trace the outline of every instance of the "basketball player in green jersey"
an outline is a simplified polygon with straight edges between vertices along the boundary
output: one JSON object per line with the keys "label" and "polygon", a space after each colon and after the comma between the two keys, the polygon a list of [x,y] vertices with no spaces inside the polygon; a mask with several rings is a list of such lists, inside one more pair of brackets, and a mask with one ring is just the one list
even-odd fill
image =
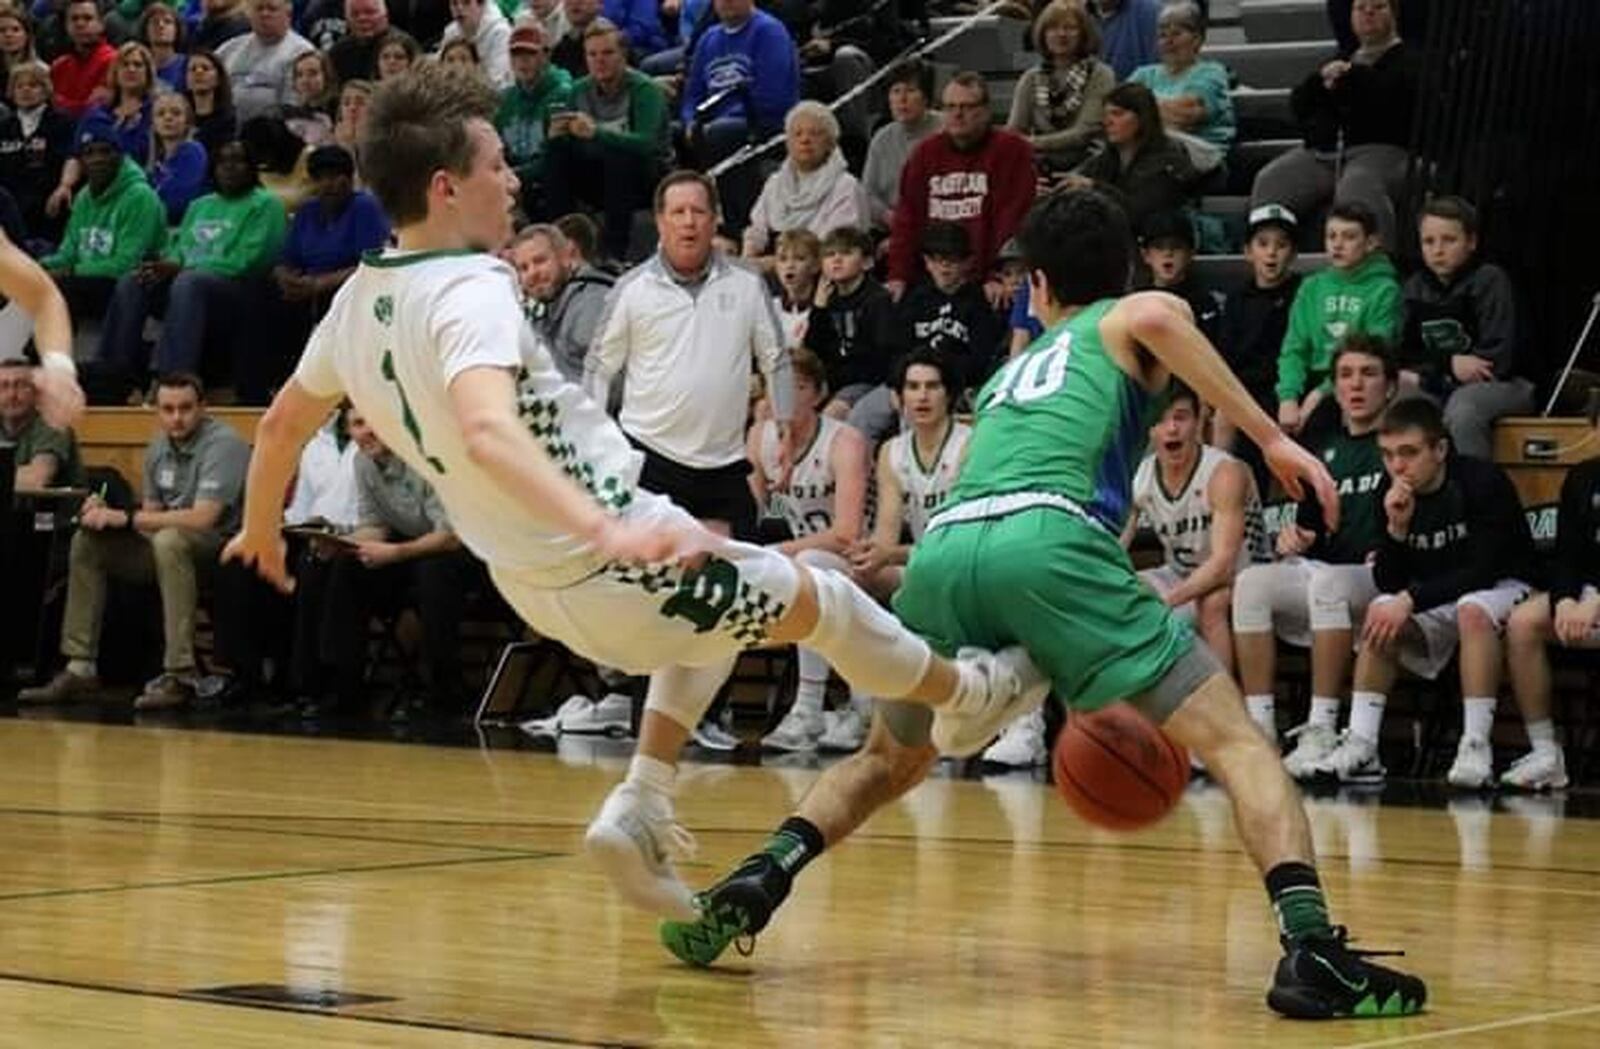
{"label": "basketball player in green jersey", "polygon": [[[1421,1010],[1427,994],[1422,980],[1373,964],[1331,923],[1315,867],[1311,837],[1299,795],[1271,745],[1248,718],[1238,689],[1214,658],[1137,578],[1117,538],[1128,512],[1131,480],[1167,384],[1176,375],[1248,434],[1295,499],[1310,485],[1336,528],[1337,500],[1331,479],[1319,461],[1283,434],[1225,367],[1180,300],[1157,291],[1124,297],[1133,243],[1123,210],[1103,194],[1090,190],[1055,195],[1035,205],[1018,238],[1030,272],[1035,310],[1048,329],[1026,352],[1011,361],[981,390],[968,458],[955,491],[914,552],[894,609],[937,649],[1022,644],[1074,710],[1091,710],[1124,699],[1200,758],[1230,795],[1243,844],[1263,873],[1285,951],[1267,998],[1272,1009],[1294,1018],[1407,1015]],[[829,769],[762,850],[701,896],[699,921],[662,923],[662,942],[685,962],[707,965],[732,941],[763,929],[803,865],[924,777],[938,754],[974,754],[988,739],[942,728],[906,706],[885,703],[862,753]]]}

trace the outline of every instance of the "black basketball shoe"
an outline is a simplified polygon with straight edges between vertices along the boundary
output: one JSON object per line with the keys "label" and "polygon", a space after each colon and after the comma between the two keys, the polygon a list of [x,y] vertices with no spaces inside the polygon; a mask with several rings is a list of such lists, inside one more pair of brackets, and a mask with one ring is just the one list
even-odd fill
{"label": "black basketball shoe", "polygon": [[664,946],[683,962],[700,967],[710,966],[730,944],[739,941],[739,953],[747,955],[753,950],[753,939],[766,925],[788,894],[792,881],[791,875],[780,867],[772,856],[762,853],[749,857],[727,877],[695,898],[702,916],[694,922],[663,921],[659,927],[659,937]]}
{"label": "black basketball shoe", "polygon": [[1422,979],[1366,961],[1369,957],[1404,954],[1399,951],[1365,951],[1348,947],[1346,928],[1336,926],[1333,937],[1284,943],[1286,954],[1280,961],[1266,1001],[1273,1010],[1292,1019],[1366,1018],[1408,1016],[1422,1011],[1426,1000],[1426,987]]}

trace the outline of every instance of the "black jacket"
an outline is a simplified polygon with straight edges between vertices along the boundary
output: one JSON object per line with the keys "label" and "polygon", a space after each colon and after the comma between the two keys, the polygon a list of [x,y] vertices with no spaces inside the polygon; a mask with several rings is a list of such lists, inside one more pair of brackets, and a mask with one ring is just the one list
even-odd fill
{"label": "black jacket", "polygon": [[1452,455],[1447,461],[1445,483],[1432,493],[1418,495],[1407,538],[1399,541],[1389,534],[1386,524],[1374,565],[1374,581],[1382,593],[1410,592],[1417,612],[1453,602],[1465,594],[1493,586],[1499,579],[1516,578],[1535,583],[1536,565],[1531,533],[1518,496],[1508,476],[1498,465],[1472,457]]}
{"label": "black jacket", "polygon": [[1585,586],[1600,587],[1600,458],[1593,458],[1571,469],[1562,486],[1557,528],[1556,557],[1552,575],[1551,598],[1552,606],[1565,598],[1580,599]]}
{"label": "black jacket", "polygon": [[65,219],[50,219],[45,212],[45,204],[57,185],[66,160],[71,154],[75,122],[60,111],[47,108],[32,135],[24,135],[19,118],[13,112],[0,121],[0,184],[12,193],[22,214],[24,225],[32,236],[47,236],[48,232],[59,229]]}
{"label": "black jacket", "polygon": [[1319,66],[1292,91],[1291,100],[1293,111],[1302,128],[1306,146],[1330,152],[1338,147],[1339,129],[1343,128],[1345,146],[1381,143],[1404,147],[1409,145],[1418,86],[1420,59],[1405,42],[1395,44],[1372,65],[1355,65],[1341,77],[1331,93],[1324,84]]}
{"label": "black jacket", "polygon": [[1260,404],[1272,412],[1276,412],[1277,362],[1287,330],[1290,309],[1302,279],[1301,274],[1293,273],[1275,288],[1261,289],[1252,277],[1226,297],[1215,341],[1224,359]]}
{"label": "black jacket", "polygon": [[909,289],[900,303],[899,318],[900,345],[905,350],[926,348],[945,355],[956,364],[963,388],[975,390],[986,379],[997,363],[1006,329],[1005,323],[990,307],[981,285],[972,282],[962,285],[952,296],[941,292],[931,280],[925,280]]}
{"label": "black jacket", "polygon": [[1489,359],[1494,364],[1495,378],[1502,381],[1514,376],[1516,369],[1516,308],[1514,291],[1508,275],[1496,265],[1474,262],[1446,285],[1425,268],[1413,274],[1404,285],[1404,324],[1399,359],[1400,367],[1418,372],[1424,388],[1436,395],[1446,394],[1457,386],[1449,359],[1456,354],[1472,354]]}
{"label": "black jacket", "polygon": [[850,295],[833,295],[825,307],[813,307],[804,342],[823,362],[827,369],[829,386],[836,391],[853,384],[879,384],[887,381],[896,345],[896,323],[895,306],[885,288],[869,277]]}

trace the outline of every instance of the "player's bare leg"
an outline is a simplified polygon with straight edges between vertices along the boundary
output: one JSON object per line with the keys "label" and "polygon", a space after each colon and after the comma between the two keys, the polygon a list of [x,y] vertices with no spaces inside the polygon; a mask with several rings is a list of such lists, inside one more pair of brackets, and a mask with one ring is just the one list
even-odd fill
{"label": "player's bare leg", "polygon": [[[1020,647],[993,654],[973,651],[954,661],[939,657],[866,594],[837,573],[812,573],[797,565],[798,589],[791,605],[766,633],[769,643],[802,643],[820,654],[858,691],[927,706],[936,712],[933,731],[950,750],[989,738],[1007,722],[1043,700],[1044,678]],[[693,854],[693,837],[675,821],[672,804],[678,756],[689,735],[733,669],[734,657],[710,667],[669,667],[652,674],[639,744],[626,779],[614,789],[586,833],[585,847],[628,902],[666,918],[691,921],[698,916],[692,893],[678,878],[673,862]]]}

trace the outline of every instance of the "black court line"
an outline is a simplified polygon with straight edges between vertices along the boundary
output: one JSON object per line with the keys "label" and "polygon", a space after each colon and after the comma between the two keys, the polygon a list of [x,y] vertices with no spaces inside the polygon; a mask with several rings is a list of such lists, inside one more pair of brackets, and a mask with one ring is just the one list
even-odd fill
{"label": "black court line", "polygon": [[[0,816],[10,815],[81,819],[134,824],[141,826],[169,826],[250,834],[386,844],[515,855],[526,855],[528,848],[470,843],[446,842],[421,839],[363,835],[299,829],[289,830],[264,827],[241,826],[229,823],[198,822],[202,820],[246,820],[279,821],[300,818],[292,816],[265,817],[251,816],[231,816],[211,817],[149,813],[80,812],[40,809],[17,809],[0,807]],[[362,817],[348,817],[348,822],[362,822]]]}
{"label": "black court line", "polygon": [[470,1034],[520,1041],[539,1041],[579,1047],[615,1047],[619,1049],[644,1049],[649,1043],[614,1041],[591,1041],[558,1034],[512,1030],[414,1018],[355,1015],[323,1009],[271,1002],[234,1000],[190,992],[157,990],[0,971],[0,981],[40,986],[164,1000],[286,1013],[356,1023]]}
{"label": "black court line", "polygon": [[0,902],[118,893],[156,889],[202,887],[240,883],[368,873],[377,873],[445,867],[564,858],[566,853],[529,852],[523,854],[487,856],[360,865],[220,876],[212,877],[77,888],[34,890],[0,894]]}
{"label": "black court line", "polygon": [[[306,816],[287,814],[168,814],[115,810],[85,811],[0,808],[0,815],[13,814],[95,818],[138,818],[154,822],[170,819],[201,819],[327,822],[409,823],[437,826],[488,827],[570,831],[581,831],[587,823],[558,820],[468,820],[445,818],[370,817],[362,816]],[[1060,842],[1038,841],[1020,843],[1008,837],[958,836],[929,836],[885,833],[856,833],[846,839],[852,842],[903,845],[935,843],[953,847],[969,846],[1013,849],[1020,845],[1042,851],[1082,851],[1105,848],[1105,842]],[[1217,850],[1192,846],[1156,845],[1126,839],[1112,846],[1121,851],[1167,855],[1246,856],[1242,849]],[[1600,875],[1600,868],[1542,867],[1497,863],[1491,871],[1539,874],[1557,874],[1590,877]],[[1460,870],[1459,860],[1400,857],[1383,857],[1380,863],[1404,866]],[[727,835],[763,835],[772,828],[726,827],[695,827],[692,832],[698,836]],[[1349,859],[1348,854],[1330,853],[1319,855],[1319,861]],[[708,867],[708,863],[678,863],[679,867]],[[378,840],[352,836],[352,840]],[[439,847],[458,847],[436,842]]]}

